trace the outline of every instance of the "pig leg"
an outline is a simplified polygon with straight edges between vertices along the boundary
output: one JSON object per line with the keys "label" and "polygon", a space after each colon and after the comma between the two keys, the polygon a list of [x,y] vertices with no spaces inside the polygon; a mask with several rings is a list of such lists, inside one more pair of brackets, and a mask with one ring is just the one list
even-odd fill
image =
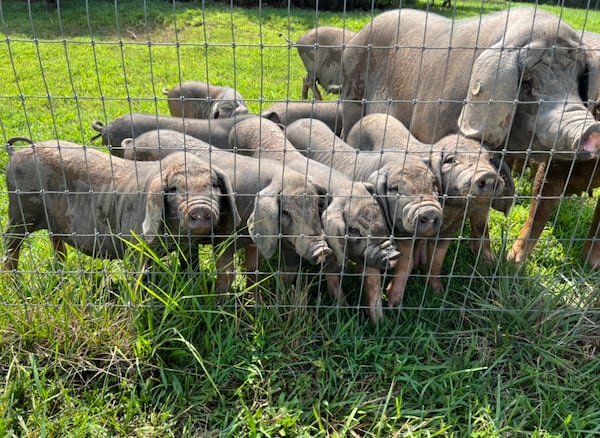
{"label": "pig leg", "polygon": [[532,193],[532,200],[528,217],[518,237],[510,251],[507,257],[509,261],[513,261],[517,263],[522,263],[532,252],[538,239],[558,202],[558,198],[566,181],[564,175],[556,174],[551,177],[546,177],[546,173],[547,163],[542,163],[538,168],[535,178]]}
{"label": "pig leg", "polygon": [[302,99],[308,99],[308,88],[312,91],[315,100],[322,100],[322,96],[316,84],[316,80],[313,80],[314,74],[308,73],[303,80],[302,95]]}
{"label": "pig leg", "polygon": [[229,291],[235,278],[234,252],[230,250],[226,250],[224,253],[219,255],[216,261],[217,273],[217,290],[218,300],[221,300],[225,294]]}
{"label": "pig leg", "polygon": [[495,262],[495,256],[491,249],[488,226],[489,207],[483,207],[473,212],[470,217],[471,231],[471,235],[470,246],[472,253],[476,255],[480,254],[485,262]]}
{"label": "pig leg", "polygon": [[256,245],[253,244],[248,246],[245,250],[246,260],[245,258],[246,280],[246,288],[254,288],[255,301],[257,304],[262,302],[262,298],[259,290],[256,286],[258,279],[258,272],[260,261],[260,254]]}
{"label": "pig leg", "polygon": [[383,320],[382,299],[382,287],[381,274],[379,269],[361,266],[356,269],[364,274],[364,285],[366,292],[366,302],[368,315],[371,322],[376,325]]}
{"label": "pig leg", "polygon": [[442,267],[444,259],[450,246],[451,240],[446,238],[447,239],[440,239],[432,243],[434,247],[432,252],[431,261],[429,283],[435,293],[439,293],[442,292],[443,288],[441,280]]}
{"label": "pig leg", "polygon": [[308,90],[310,86],[310,81],[308,75],[303,78],[303,83],[301,92],[301,96],[303,100],[306,100],[308,97]]}
{"label": "pig leg", "polygon": [[22,246],[24,239],[23,237],[9,236],[6,241],[6,250],[5,261],[4,266],[7,271],[13,271],[18,270],[18,266],[21,246]]}
{"label": "pig leg", "polygon": [[319,89],[318,88],[316,82],[313,82],[312,89],[315,100],[323,100],[322,96]]}
{"label": "pig leg", "polygon": [[[11,215],[9,211],[9,220],[7,226],[8,231],[5,236],[5,243],[6,249],[4,266],[7,271],[13,271],[18,269],[19,259],[21,248],[27,235],[31,232],[35,231],[36,229],[29,230],[22,222],[16,223],[17,221],[10,219],[16,215]],[[29,223],[35,223],[35,220],[28,220]]]}
{"label": "pig leg", "polygon": [[334,274],[330,273],[326,275],[326,281],[330,298],[335,302],[340,305],[347,305],[346,298],[341,286],[340,278],[340,274]]}
{"label": "pig leg", "polygon": [[56,259],[57,261],[61,262],[61,263],[65,261],[67,256],[67,249],[65,243],[60,239],[56,237],[51,237],[51,241]]}
{"label": "pig leg", "polygon": [[389,307],[395,307],[401,304],[405,290],[407,281],[414,265],[413,255],[412,240],[408,239],[405,240],[397,239],[396,242],[397,249],[402,253],[401,257],[397,260],[394,275],[387,288],[386,292],[388,304]]}
{"label": "pig leg", "polygon": [[589,230],[588,239],[583,247],[582,256],[594,270],[600,268],[600,242],[598,241],[600,237],[600,200],[598,200],[596,206],[592,222]]}

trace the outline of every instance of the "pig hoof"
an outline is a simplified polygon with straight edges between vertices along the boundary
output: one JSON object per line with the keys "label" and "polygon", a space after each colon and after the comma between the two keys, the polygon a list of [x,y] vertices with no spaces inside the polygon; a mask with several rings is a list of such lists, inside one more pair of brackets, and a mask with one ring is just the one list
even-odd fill
{"label": "pig hoof", "polygon": [[435,294],[439,294],[443,291],[443,287],[440,279],[438,278],[431,278],[429,281],[430,286]]}
{"label": "pig hoof", "polygon": [[509,252],[507,256],[507,260],[510,262],[513,262],[517,264],[521,264],[525,258],[522,250],[518,249],[516,249],[513,247]]}

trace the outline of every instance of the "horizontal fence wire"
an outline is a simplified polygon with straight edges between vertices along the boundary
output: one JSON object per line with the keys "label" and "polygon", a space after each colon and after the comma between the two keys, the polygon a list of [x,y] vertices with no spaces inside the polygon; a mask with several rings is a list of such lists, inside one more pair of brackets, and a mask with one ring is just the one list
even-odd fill
{"label": "horizontal fence wire", "polygon": [[[136,312],[169,308],[174,311],[235,313],[240,306],[327,315],[336,321],[358,317],[362,324],[413,320],[441,338],[456,339],[479,332],[482,317],[490,322],[512,312],[531,319],[547,312],[591,318],[596,331],[599,323],[597,216],[594,212],[600,130],[592,115],[598,98],[595,79],[599,29],[585,30],[599,14],[594,8],[584,12],[583,24],[571,30],[573,48],[557,30],[568,21],[556,15],[555,37],[540,55],[532,22],[524,20],[520,40],[511,40],[510,19],[494,23],[509,32],[495,43],[489,41],[487,28],[474,27],[476,46],[459,39],[461,17],[444,18],[448,34],[429,39],[438,29],[437,7],[421,13],[431,28],[412,41],[403,40],[404,26],[422,25],[399,16],[393,35],[383,41],[295,44],[300,36],[320,24],[319,13],[271,17],[272,9],[217,5],[175,2],[167,8],[157,2],[84,2],[84,6],[59,1],[46,12],[38,2],[0,3],[2,33],[1,53],[0,128],[5,143],[15,136],[29,137],[34,145],[17,142],[1,154],[0,227],[4,257],[2,309],[61,309],[64,304],[57,294],[82,309],[95,307]],[[159,153],[179,152],[184,166],[201,157],[214,175],[199,182],[190,174],[169,182],[171,167],[124,160],[123,138],[132,138],[147,129],[134,126],[136,113],[148,116],[144,123],[158,126],[164,116],[172,119],[159,127],[182,126],[183,137],[175,147],[161,146]],[[350,107],[361,115],[378,112],[402,118],[407,132],[428,132],[422,139],[408,135],[387,152],[397,167],[385,167],[383,152],[346,150]],[[226,103],[243,110],[231,117],[241,123],[279,106],[284,109],[236,136],[236,124],[222,125],[228,116],[203,120],[204,149],[185,143],[195,137],[188,112],[194,107]],[[326,164],[305,160],[284,135],[294,113],[306,111],[319,120],[335,117],[327,136],[308,130],[304,155],[331,152]],[[516,262],[512,250],[536,203],[547,212],[536,243],[526,235],[524,258]],[[172,98],[165,93],[189,80],[237,90],[241,97],[206,96],[206,86]],[[367,15],[347,11],[328,21],[351,28],[355,35],[383,11],[371,10]],[[487,131],[496,129],[497,107],[509,108],[500,126],[513,132],[485,149]],[[415,214],[419,203],[433,202],[441,212],[431,232],[419,235],[431,211]],[[406,193],[423,183],[424,173],[409,172],[415,159],[427,169],[431,193]],[[460,129],[474,133],[467,149],[462,138],[452,138],[440,147],[437,139]],[[340,95],[327,94],[325,76],[337,67]],[[322,91],[325,101],[300,98],[303,81]],[[315,59],[329,49],[335,56],[306,67],[298,55],[302,49]],[[478,59],[487,47],[488,67],[496,79],[485,83]],[[160,223],[149,229],[149,198],[159,205]],[[395,70],[396,61],[406,54],[417,58],[411,69]],[[119,246],[115,260],[106,260],[101,244]],[[188,213],[214,194],[219,213],[203,207]],[[393,142],[398,134],[386,125],[374,133]],[[216,219],[233,221],[234,214],[243,218],[231,229],[220,229]],[[405,167],[407,171],[394,188],[387,177]],[[541,84],[541,69],[563,76]],[[520,62],[508,79],[503,78],[513,56]],[[461,120],[478,115],[490,117],[471,126]],[[227,212],[227,195],[234,198],[238,212]],[[99,152],[103,159],[90,165],[86,154]],[[320,117],[318,109],[324,102],[337,104]],[[357,52],[351,66],[343,64],[350,49]],[[215,169],[224,173],[232,192],[214,174]],[[134,153],[158,150],[133,143]],[[395,92],[403,80],[411,84],[405,94]],[[362,160],[381,164],[368,173]],[[197,231],[190,222],[212,222]],[[61,246],[52,247],[51,241],[66,241],[66,254]],[[345,162],[352,171],[347,175],[337,167]],[[220,148],[240,159],[218,156]],[[269,124],[280,130],[273,140]],[[303,175],[299,188],[292,176]],[[561,65],[570,56],[576,64]],[[185,113],[172,117],[174,107]],[[395,285],[399,290],[389,308]],[[405,332],[394,337],[409,340]],[[462,77],[455,77],[458,63]]]}
{"label": "horizontal fence wire", "polygon": [[600,7],[598,1],[565,0],[554,4],[415,0],[226,2],[141,0],[0,0],[0,189],[0,434],[8,436],[506,436],[596,436],[599,430],[600,308],[600,203]]}

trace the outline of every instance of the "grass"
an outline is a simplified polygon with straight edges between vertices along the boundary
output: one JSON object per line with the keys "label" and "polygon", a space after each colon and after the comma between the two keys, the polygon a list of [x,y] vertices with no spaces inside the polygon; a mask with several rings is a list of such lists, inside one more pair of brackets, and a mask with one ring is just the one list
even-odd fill
{"label": "grass", "polygon": [[[445,263],[445,290],[437,296],[427,289],[424,272],[413,275],[401,310],[386,310],[385,321],[377,327],[369,325],[360,306],[360,278],[346,273],[352,296],[350,307],[331,306],[317,272],[286,291],[273,276],[263,280],[260,305],[241,283],[223,303],[216,303],[213,291],[215,275],[210,248],[204,249],[202,272],[191,276],[150,254],[160,269],[143,283],[138,252],[120,262],[96,261],[71,251],[65,265],[55,263],[45,233],[31,235],[23,253],[22,273],[0,273],[0,436],[141,436],[146,437],[215,436],[475,436],[591,436],[600,432],[600,304],[597,274],[579,262],[579,254],[594,207],[590,198],[566,199],[548,226],[531,260],[520,269],[503,261],[527,214],[530,181],[519,178],[519,199],[508,218],[494,213],[490,230],[499,261],[489,265],[471,255],[465,239],[453,245]],[[60,16],[40,3],[1,2],[0,24],[5,40],[0,46],[0,132],[4,139],[21,134],[37,139],[60,138],[90,145],[92,120],[108,121],[128,111],[169,113],[160,89],[186,78],[228,85],[235,84],[255,113],[275,99],[299,99],[303,66],[282,35],[292,41],[317,23],[359,29],[372,15],[366,12],[331,13],[268,8],[240,9],[210,3],[203,11],[198,4],[151,1],[85,2],[63,0]],[[547,7],[575,26],[600,32],[598,12]],[[458,2],[455,10],[438,12],[459,17],[506,8],[505,2],[478,3]],[[6,229],[6,186],[0,179],[0,233]],[[0,160],[3,169],[8,155],[1,153]]]}

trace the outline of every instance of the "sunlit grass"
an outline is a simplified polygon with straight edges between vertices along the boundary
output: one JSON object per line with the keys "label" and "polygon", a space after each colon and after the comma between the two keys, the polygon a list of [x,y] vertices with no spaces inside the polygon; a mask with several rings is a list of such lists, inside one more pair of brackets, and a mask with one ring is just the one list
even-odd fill
{"label": "sunlit grass", "polygon": [[[600,327],[598,275],[580,262],[579,253],[594,206],[590,199],[568,199],[551,219],[531,259],[521,268],[505,262],[506,254],[526,217],[529,206],[530,180],[524,179],[518,183],[519,197],[508,217],[493,213],[490,230],[497,263],[486,263],[472,254],[465,239],[452,245],[444,264],[443,293],[435,294],[426,286],[427,272],[421,269],[410,279],[402,309],[385,309],[385,319],[377,328],[369,324],[361,304],[360,279],[350,267],[345,274],[351,305],[335,306],[327,296],[322,272],[312,267],[289,288],[277,276],[278,260],[265,261],[258,295],[246,287],[241,272],[230,294],[219,301],[215,295],[214,249],[204,246],[200,271],[191,274],[179,267],[177,253],[162,258],[141,244],[122,261],[93,260],[72,250],[64,264],[57,263],[44,232],[30,236],[23,251],[20,274],[0,272],[0,429],[1,436],[458,436],[592,436],[600,432]],[[61,0],[61,14],[46,10],[43,2],[1,2],[0,26],[5,38],[0,47],[0,132],[4,139],[21,134],[38,139],[60,138],[90,144],[92,120],[108,121],[130,111],[168,114],[162,88],[190,78],[237,87],[255,113],[275,99],[299,99],[303,67],[294,48],[287,45],[317,23],[359,29],[373,15],[367,12],[333,13],[269,8],[233,9],[224,4],[174,3],[155,1],[84,2]],[[516,5],[503,2],[455,2],[452,11],[430,6],[430,11],[460,18]],[[600,31],[598,12],[547,7],[578,28]],[[0,177],[0,232],[6,232],[6,187]],[[147,258],[152,261],[150,273],[145,272]],[[0,152],[2,168],[9,158]]]}

